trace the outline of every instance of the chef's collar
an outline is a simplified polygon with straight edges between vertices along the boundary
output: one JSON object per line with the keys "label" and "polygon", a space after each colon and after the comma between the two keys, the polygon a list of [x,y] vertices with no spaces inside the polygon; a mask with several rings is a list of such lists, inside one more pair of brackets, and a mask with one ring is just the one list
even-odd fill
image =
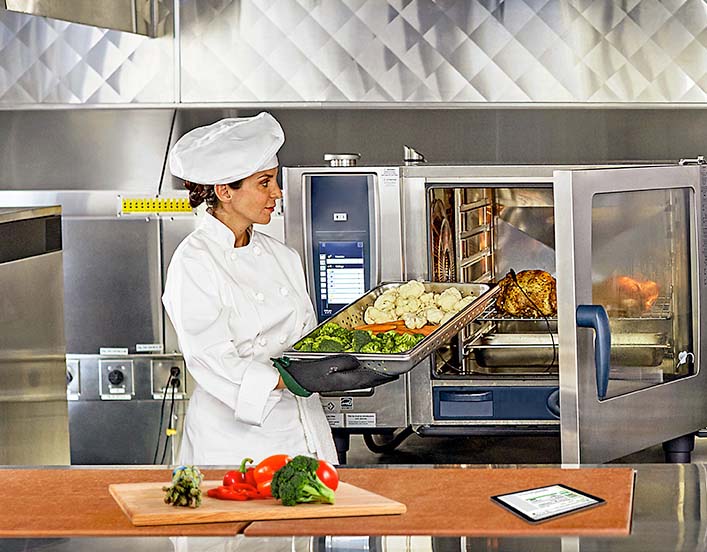
{"label": "chef's collar", "polygon": [[234,246],[236,237],[231,229],[210,213],[206,212],[200,227],[204,231],[218,243],[227,249],[246,250],[253,242],[253,231],[251,226],[247,231],[250,237],[248,244],[242,247],[236,248]]}

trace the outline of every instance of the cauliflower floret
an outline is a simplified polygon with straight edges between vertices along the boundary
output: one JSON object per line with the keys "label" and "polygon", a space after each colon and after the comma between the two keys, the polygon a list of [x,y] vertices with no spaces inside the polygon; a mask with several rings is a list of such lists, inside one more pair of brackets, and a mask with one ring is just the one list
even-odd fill
{"label": "cauliflower floret", "polygon": [[407,313],[416,313],[420,309],[421,305],[418,299],[413,297],[407,297],[399,296],[396,302],[395,307],[395,311],[396,315],[401,316]]}
{"label": "cauliflower floret", "polygon": [[437,297],[436,302],[439,308],[444,311],[448,312],[452,311],[456,303],[461,300],[461,295],[456,288],[449,288]]}
{"label": "cauliflower floret", "polygon": [[455,304],[451,312],[458,312],[468,305],[473,302],[474,298],[471,296],[466,296],[468,297],[464,297],[459,301]]}
{"label": "cauliflower floret", "polygon": [[417,298],[421,296],[425,292],[424,283],[414,280],[412,280],[398,287],[398,292],[401,297],[410,297]]}
{"label": "cauliflower floret", "polygon": [[452,312],[449,312],[445,313],[440,322],[440,324],[443,324],[450,320],[456,313]]}
{"label": "cauliflower floret", "polygon": [[375,307],[370,307],[365,310],[364,316],[364,321],[368,324],[378,324],[382,323],[391,322],[397,319],[394,311],[388,310],[382,310]]}
{"label": "cauliflower floret", "polygon": [[424,316],[430,323],[435,324],[439,324],[445,314],[442,310],[432,307],[434,308],[429,308],[424,311]]}
{"label": "cauliflower floret", "polygon": [[423,293],[419,298],[420,303],[424,306],[433,306],[435,303],[435,294],[431,292],[427,293]]}
{"label": "cauliflower floret", "polygon": [[412,329],[418,329],[423,327],[427,322],[425,318],[412,313],[406,313],[401,317],[404,321],[407,328]]}
{"label": "cauliflower floret", "polygon": [[396,297],[384,293],[376,299],[373,306],[380,310],[389,310],[395,307]]}

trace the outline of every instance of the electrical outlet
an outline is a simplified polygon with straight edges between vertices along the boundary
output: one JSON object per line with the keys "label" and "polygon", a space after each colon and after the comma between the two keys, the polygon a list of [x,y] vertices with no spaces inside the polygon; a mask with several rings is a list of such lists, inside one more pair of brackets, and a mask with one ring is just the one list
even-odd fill
{"label": "electrical outlet", "polygon": [[134,394],[134,387],[133,360],[99,360],[99,380],[100,396],[101,400],[130,400]]}
{"label": "electrical outlet", "polygon": [[184,361],[180,359],[151,360],[152,398],[158,400],[163,400],[168,381],[171,382],[167,391],[167,399],[184,399],[187,395],[187,379]]}

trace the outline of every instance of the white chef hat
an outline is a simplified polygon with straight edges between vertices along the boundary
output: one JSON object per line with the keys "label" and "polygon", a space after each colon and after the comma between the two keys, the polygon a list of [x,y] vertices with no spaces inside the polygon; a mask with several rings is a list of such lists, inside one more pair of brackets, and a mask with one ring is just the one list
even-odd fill
{"label": "white chef hat", "polygon": [[255,117],[226,118],[210,125],[193,129],[179,139],[172,149],[169,156],[169,170],[174,176],[193,183],[209,185],[232,183],[260,171],[278,166],[277,152],[284,143],[284,133],[278,121],[267,112],[262,112]]}

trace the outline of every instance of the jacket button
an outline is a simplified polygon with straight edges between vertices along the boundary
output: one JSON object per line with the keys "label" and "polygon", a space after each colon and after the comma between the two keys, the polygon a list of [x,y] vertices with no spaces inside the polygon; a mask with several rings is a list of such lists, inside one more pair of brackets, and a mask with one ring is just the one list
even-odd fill
{"label": "jacket button", "polygon": [[255,255],[259,255],[261,254],[261,250],[260,247],[256,246],[253,247],[253,252]]}
{"label": "jacket button", "polygon": [[281,335],[279,339],[280,344],[282,344],[286,343],[287,339],[287,336],[285,335]]}
{"label": "jacket button", "polygon": [[235,251],[231,253],[230,256],[231,259],[234,260],[237,258],[237,254]]}
{"label": "jacket button", "polygon": [[255,294],[255,297],[258,302],[263,302],[265,298],[263,293],[259,292]]}
{"label": "jacket button", "polygon": [[261,337],[259,341],[259,345],[263,347],[267,345],[267,340],[265,337]]}
{"label": "jacket button", "polygon": [[288,296],[289,294],[289,290],[285,287],[281,287],[279,291],[282,296]]}

